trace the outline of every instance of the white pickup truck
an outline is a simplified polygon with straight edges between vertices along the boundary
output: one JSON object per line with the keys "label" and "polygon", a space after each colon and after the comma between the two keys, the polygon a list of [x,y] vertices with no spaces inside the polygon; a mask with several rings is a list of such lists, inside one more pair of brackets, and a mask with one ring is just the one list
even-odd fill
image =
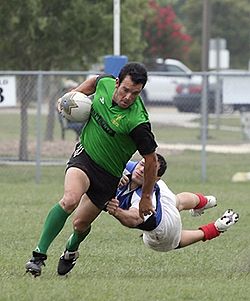
{"label": "white pickup truck", "polygon": [[[177,60],[173,59],[157,59],[152,68],[152,72],[148,67],[148,81],[141,94],[145,104],[148,105],[160,104],[165,105],[173,105],[173,100],[176,94],[176,89],[179,84],[184,84],[190,81],[192,71],[188,67],[181,62]],[[93,72],[93,74],[88,75],[87,78],[88,78],[101,73],[97,72]]]}
{"label": "white pickup truck", "polygon": [[185,65],[181,62],[177,60],[173,59],[167,59],[159,61],[159,59],[155,65],[155,71],[148,71],[148,81],[141,94],[142,97],[146,105],[149,104],[168,104],[172,105],[174,97],[176,94],[176,89],[179,84],[185,83],[189,81],[191,77],[192,71]]}

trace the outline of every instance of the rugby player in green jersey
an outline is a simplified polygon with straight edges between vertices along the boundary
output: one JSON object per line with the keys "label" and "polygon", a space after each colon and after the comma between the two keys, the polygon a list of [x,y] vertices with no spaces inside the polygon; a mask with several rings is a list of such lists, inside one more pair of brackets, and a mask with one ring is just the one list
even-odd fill
{"label": "rugby player in green jersey", "polygon": [[[75,215],[73,222],[74,233],[71,237],[71,246],[83,240],[90,232],[91,224],[105,207],[108,201],[115,196],[116,190],[126,163],[137,150],[145,160],[144,173],[144,181],[139,210],[141,216],[148,215],[155,211],[152,205],[152,194],[157,172],[157,160],[155,152],[157,145],[152,132],[148,114],[140,97],[140,93],[147,82],[147,72],[143,65],[136,63],[128,63],[121,70],[117,78],[109,75],[104,75],[87,79],[74,90],[89,95],[94,95],[89,121],[83,129],[80,138],[66,168],[63,197],[50,211],[45,221],[39,241],[36,248],[33,252],[32,257],[26,264],[26,271],[36,277],[41,275],[41,269],[47,257],[47,251],[50,245],[62,229],[67,219],[76,208],[81,200],[81,215]],[[75,261],[78,256],[78,251],[66,250],[62,255],[60,261],[73,267]],[[57,270],[59,274],[65,274],[61,271]]]}

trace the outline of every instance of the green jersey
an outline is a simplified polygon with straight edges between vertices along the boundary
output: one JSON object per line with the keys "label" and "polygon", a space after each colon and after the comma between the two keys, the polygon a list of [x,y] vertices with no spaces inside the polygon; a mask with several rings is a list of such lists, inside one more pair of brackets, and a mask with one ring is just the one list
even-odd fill
{"label": "green jersey", "polygon": [[129,107],[125,109],[112,104],[112,99],[115,88],[115,79],[110,77],[103,77],[98,81],[95,94],[92,105],[90,118],[83,130],[80,138],[86,152],[90,157],[94,161],[105,170],[116,177],[121,177],[124,168],[127,162],[136,151],[137,149],[135,143],[128,134],[137,126],[142,123],[149,122],[148,114],[140,97],[138,96],[133,104]]}

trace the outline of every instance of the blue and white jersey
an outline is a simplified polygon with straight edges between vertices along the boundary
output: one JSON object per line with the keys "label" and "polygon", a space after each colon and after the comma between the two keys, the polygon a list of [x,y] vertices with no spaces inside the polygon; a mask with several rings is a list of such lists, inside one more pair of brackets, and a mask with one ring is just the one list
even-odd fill
{"label": "blue and white jersey", "polygon": [[[118,199],[119,203],[119,207],[127,211],[131,207],[139,209],[139,203],[141,198],[142,192],[142,187],[139,187],[133,190],[130,190],[130,180],[127,185],[123,186],[117,190],[116,198]],[[162,217],[162,208],[160,200],[160,189],[157,183],[154,187],[152,199],[152,204],[155,209],[155,213],[144,217],[144,222],[135,227],[143,230],[148,231],[152,231],[158,226],[161,221]],[[126,166],[125,173],[130,179],[133,171],[138,163],[138,162],[129,161]]]}

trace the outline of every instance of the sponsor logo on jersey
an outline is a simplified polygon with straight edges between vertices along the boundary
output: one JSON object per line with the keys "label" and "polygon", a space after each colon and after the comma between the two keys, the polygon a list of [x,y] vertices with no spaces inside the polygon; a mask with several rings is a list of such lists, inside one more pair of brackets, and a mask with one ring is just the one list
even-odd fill
{"label": "sponsor logo on jersey", "polygon": [[112,118],[111,122],[117,127],[119,127],[119,124],[120,120],[125,116],[121,115],[116,116],[113,120]]}
{"label": "sponsor logo on jersey", "polygon": [[108,124],[100,114],[93,109],[93,107],[91,107],[91,115],[94,119],[101,127],[105,132],[111,136],[114,136],[116,133]]}
{"label": "sponsor logo on jersey", "polygon": [[105,101],[105,100],[103,96],[102,95],[99,99],[99,100],[103,105]]}

